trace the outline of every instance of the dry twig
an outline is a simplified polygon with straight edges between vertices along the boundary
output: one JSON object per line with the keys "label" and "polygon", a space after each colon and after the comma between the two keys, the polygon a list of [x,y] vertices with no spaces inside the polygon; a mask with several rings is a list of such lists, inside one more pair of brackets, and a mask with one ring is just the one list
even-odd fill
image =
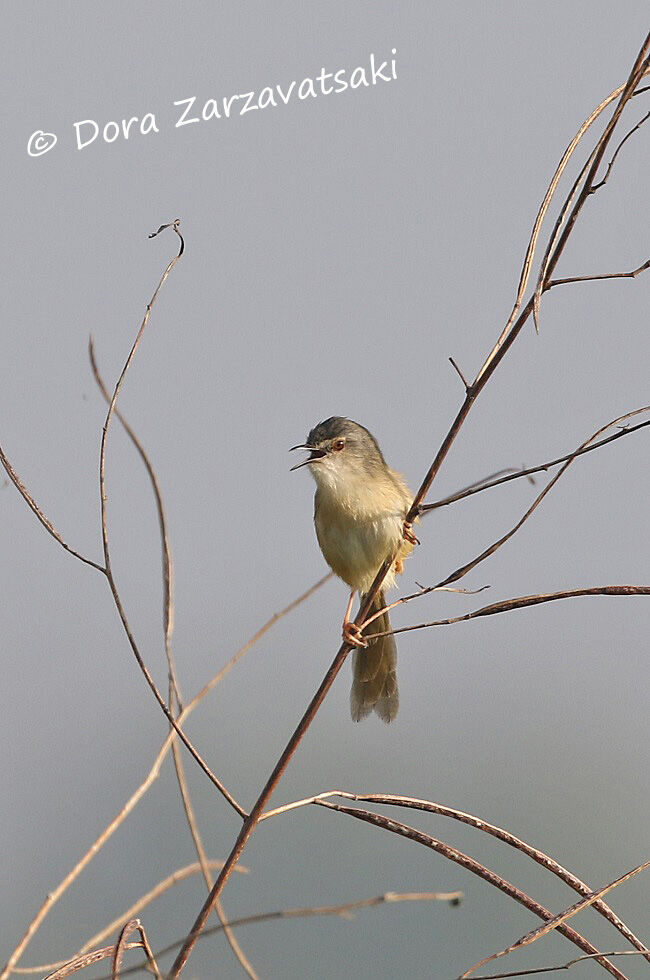
{"label": "dry twig", "polygon": [[514,943],[498,952],[484,958],[462,974],[461,980],[468,978],[477,970],[498,958],[506,955],[524,946],[531,944],[555,929],[559,929],[570,918],[591,905],[609,892],[634,876],[650,867],[650,861],[646,861],[607,885],[585,897],[552,918],[543,925],[527,933]]}
{"label": "dry twig", "polygon": [[[414,841],[432,849],[446,858],[458,864],[500,890],[538,916],[548,922],[554,918],[551,912],[523,891],[463,852],[415,828],[371,811],[344,806],[320,799],[315,801],[316,805],[348,815]],[[585,952],[597,954],[600,953],[589,941],[562,921],[555,926],[564,936]],[[596,960],[600,965],[619,980],[626,980],[620,971],[601,954]]]}
{"label": "dry twig", "polygon": [[68,545],[52,523],[39,507],[20,479],[1,447],[0,448],[0,460],[9,478],[35,515],[48,532],[68,553],[101,572],[105,573],[104,567],[83,555]]}
{"label": "dry twig", "polygon": [[481,481],[453,494],[434,502],[420,505],[420,516],[432,511],[456,502],[478,493],[523,477],[528,477],[540,472],[546,472],[551,468],[607,445],[627,435],[644,428],[650,426],[650,420],[631,426],[626,426],[609,436],[566,455],[535,466],[513,471],[507,471],[506,475],[500,475]]}
{"label": "dry twig", "polygon": [[[645,406],[627,413],[609,422],[600,428],[581,445],[574,453],[570,455],[559,470],[546,485],[526,511],[522,517],[510,530],[473,559],[452,572],[433,588],[434,589],[456,582],[479,564],[492,555],[518,531],[534,512],[545,497],[564,474],[572,463],[589,445],[597,440],[604,432],[634,416],[650,411],[650,406]],[[416,595],[426,594],[426,591],[422,591]]]}
{"label": "dry twig", "polygon": [[[156,472],[141,442],[122,414],[116,409],[115,413],[141,458],[150,480],[158,517],[162,551],[163,597],[163,622],[164,644],[168,667],[169,685],[169,708],[182,710],[182,701],[172,651],[172,640],[174,625],[173,584],[173,563],[163,498]],[[208,891],[212,888],[213,880],[190,796],[178,743],[175,738],[172,742],[173,760],[183,807],[190,832]],[[221,901],[215,903],[215,911],[223,926],[229,944],[245,973],[253,980],[257,980],[257,975],[229,926]],[[92,336],[89,342],[89,355],[94,378],[106,402],[110,405],[110,396],[99,371],[96,360]]]}
{"label": "dry twig", "polygon": [[[165,739],[146,777],[119,812],[109,823],[87,851],[53,891],[48,894],[0,973],[0,980],[8,980],[11,973],[20,972],[16,965],[51,909],[80,875],[141,800],[159,775],[162,764],[171,746],[174,735],[170,732]],[[303,593],[278,612],[274,613],[260,628],[233,656],[226,664],[197,694],[183,709],[178,718],[178,722],[181,726],[203,699],[229,672],[240,659],[279,621],[308,599],[331,578],[331,573],[323,577]]]}
{"label": "dry twig", "polygon": [[[549,602],[572,598],[595,596],[620,596],[625,597],[650,595],[650,586],[634,585],[607,585],[580,589],[564,590],[555,593],[541,594],[511,598],[497,602],[460,616],[403,627],[390,631],[395,634],[440,626],[454,625],[458,623]],[[386,635],[384,632],[376,635]]]}
{"label": "dry twig", "polygon": [[[650,260],[631,272],[558,279],[550,278],[563,251],[573,226],[587,198],[606,182],[621,147],[649,116],[644,117],[620,142],[600,183],[594,184],[596,173],[625,106],[634,93],[640,79],[648,73],[648,38],[637,59],[626,84],[609,96],[591,115],[579,131],[567,150],[555,174],[536,220],[524,263],[515,305],[506,326],[473,382],[469,384],[452,359],[453,364],[465,386],[466,397],[422,484],[407,519],[410,523],[420,510],[433,508],[422,503],[474,402],[531,314],[537,323],[541,295],[555,285],[600,279],[619,278],[634,278],[650,267]],[[191,934],[186,940],[172,969],[172,976],[177,976],[186,962],[211,910],[219,900],[220,893],[257,823],[261,820],[290,808],[290,806],[265,813],[263,809],[275,788],[299,743],[326,695],[350,649],[345,643],[341,648],[260,795],[251,813],[247,814],[211,771],[181,729],[182,720],[189,711],[181,711],[177,719],[173,714],[175,698],[180,710],[181,700],[171,654],[171,636],[173,627],[172,566],[162,502],[154,473],[135,436],[127,429],[147,466],[158,505],[163,547],[164,617],[165,644],[170,678],[170,691],[169,704],[165,703],[142,659],[132,633],[115,583],[111,567],[106,514],[105,463],[107,437],[112,417],[117,411],[116,404],[126,374],[133,359],[158,294],[176,262],[183,252],[183,241],[178,230],[178,221],[160,227],[157,233],[170,226],[178,234],[181,242],[179,253],[168,265],[149,304],[138,334],[111,397],[105,392],[109,406],[103,430],[100,453],[100,487],[102,536],[104,555],[104,567],[85,557],[70,547],[37,505],[18,477],[0,448],[0,458],[10,478],[39,520],[53,537],[71,554],[105,574],[126,634],[141,670],[169,723],[172,730],[161,751],[160,762],[170,743],[175,743],[175,734],[182,740],[195,759],[224,797],[242,818],[244,822],[236,843],[195,923]],[[623,976],[602,955],[564,923],[566,919],[591,903],[602,905],[600,899],[605,892],[616,885],[619,881],[583,899],[570,909],[555,918],[526,895],[458,851],[407,826],[366,811],[356,810],[327,802],[322,798],[313,798],[310,802],[346,813],[424,843],[484,877],[547,920],[546,924],[496,956],[502,955],[520,945],[533,941],[553,928],[557,928],[584,949],[615,976]],[[576,147],[589,127],[607,106],[620,95],[620,99],[612,117],[568,196],[552,235],[542,263],[542,268],[534,295],[520,313],[543,218],[554,194],[560,177]],[[650,588],[642,586],[607,586],[600,588],[580,589],[544,595],[522,597],[493,604],[461,617],[426,625],[441,625],[553,600],[581,595],[637,595],[650,593]],[[563,461],[565,466],[550,482],[518,524],[505,536],[467,565],[459,569],[434,588],[443,588],[463,575],[491,554],[516,532],[577,455],[597,447],[586,444],[570,456],[538,468],[542,469]],[[119,963],[123,949],[145,947],[151,967],[155,967],[150,958],[146,939],[138,921],[134,920],[126,924],[117,946],[111,947],[109,953],[99,950],[87,956],[83,962],[84,966],[108,954],[114,958],[113,973],[116,978],[119,971]],[[135,794],[123,810],[57,890],[57,898],[88,862],[97,850],[130,811],[157,773],[157,770]],[[210,883],[209,867],[199,835],[185,783],[180,756],[176,756],[177,773],[186,813],[206,880]],[[7,977],[22,951],[55,900],[49,896],[1,976]],[[388,556],[357,616],[357,624],[362,626],[372,601],[377,594],[394,556]],[[141,930],[142,943],[127,943],[128,935],[137,928]],[[63,976],[82,968],[81,959],[76,959],[74,971],[69,963],[64,969],[69,972],[57,972],[56,976]],[[218,681],[214,678],[193,701],[192,706]],[[217,677],[219,680],[245,650],[246,646]],[[620,433],[598,443],[601,445],[625,433]],[[525,471],[514,476],[520,476],[532,471]],[[492,483],[501,482],[514,477],[509,477]],[[473,490],[487,489],[487,485]],[[321,910],[319,914],[332,914]],[[251,921],[259,921],[255,916]]]}
{"label": "dry twig", "polygon": [[[593,895],[592,889],[584,882],[542,851],[506,830],[490,823],[477,816],[434,802],[395,794],[362,794],[335,790],[318,794],[308,798],[290,803],[264,813],[261,820],[282,814],[306,805],[317,804],[321,801],[336,797],[358,802],[373,803],[423,811],[450,818],[472,827],[498,839],[524,854],[553,874],[578,893],[585,897]],[[650,952],[646,946],[602,899],[596,899],[593,904],[595,909],[613,925],[650,963]]]}
{"label": "dry twig", "polygon": [[[173,585],[173,563],[162,493],[156,472],[141,442],[133,429],[119,410],[115,408],[115,414],[138,453],[145,468],[151,484],[157,511],[162,549],[163,589],[163,627],[165,643],[165,649],[168,665],[169,679],[180,710],[183,706],[172,653],[171,644],[174,622]],[[99,371],[96,358],[93,339],[91,335],[88,349],[92,372],[97,385],[107,404],[110,405],[111,397]]]}
{"label": "dry twig", "polygon": [[[539,237],[544,219],[557,190],[561,178],[568,164],[584,135],[607,107],[617,98],[623,94],[625,86],[620,86],[613,91],[593,111],[582,125],[566,149],[554,174],[536,217],[524,260],[517,294],[514,306],[506,324],[493,351],[493,355],[497,352],[508,334],[514,323],[521,306],[528,284]],[[650,73],[650,68],[646,68],[642,77]],[[611,160],[610,169],[614,162],[615,157]],[[488,367],[489,359],[484,368]],[[551,286],[549,282],[547,289]]]}
{"label": "dry twig", "polygon": [[[213,905],[220,894],[257,824],[267,803],[352,648],[345,641],[339,649],[322,682],[307,708],[263,788],[250,814],[246,817],[228,858],[210,894],[197,916],[190,932],[171,969],[171,978],[177,977],[184,967],[205,925]],[[468,388],[462,405],[439,449],[416,495],[406,519],[407,525],[412,523],[475,401],[514,342],[532,313],[538,298],[538,290],[515,319],[515,311],[510,317],[507,326],[492,349],[472,384]],[[543,268],[540,291],[546,289],[575,223],[593,186],[594,176],[623,110],[641,79],[648,69],[649,34],[646,38],[622,91],[612,117],[590,158],[592,164],[586,176],[585,183],[574,204],[571,193],[562,214],[569,212],[564,229],[558,237],[552,236],[552,244]],[[392,554],[386,557],[362,603],[355,620],[355,625],[362,626],[396,556]],[[622,975],[609,963],[606,967],[617,976]],[[576,145],[585,130],[583,126],[575,139]]]}
{"label": "dry twig", "polygon": [[[56,889],[48,896],[0,975],[0,980],[5,980],[15,969],[16,964],[49,911],[136,805],[159,774],[160,766],[173,740],[167,738],[147,777],[125,806]],[[171,689],[181,706],[180,694],[171,652],[171,639],[173,628],[173,616],[172,561],[162,496],[155,471],[140,441],[120,412],[116,410],[116,414],[140,455],[149,475],[157,507],[163,551],[163,623]],[[231,659],[226,665],[199,693],[181,714],[178,720],[179,726],[202,699],[229,671],[242,656],[280,619],[313,594],[332,575],[328,574],[286,607],[271,617]],[[105,569],[69,547],[37,505],[14,471],[6,457],[0,448],[0,458],[17,488],[31,508],[54,537],[69,553],[105,573]],[[209,888],[213,885],[209,867],[196,825],[183,774],[180,756],[174,755],[185,809],[203,872]],[[255,974],[228,925],[220,903],[217,909],[230,944],[249,976]],[[106,400],[110,403],[110,397],[98,371],[92,338],[89,351],[94,376]],[[154,300],[148,306],[149,314]]]}
{"label": "dry twig", "polygon": [[[61,980],[92,965],[105,959],[112,958],[115,950],[115,946],[109,946],[94,951],[76,959],[68,963],[46,976],[43,980]],[[142,942],[127,943],[124,947],[125,950],[139,949],[143,949]],[[110,980],[109,976],[106,980]]]}
{"label": "dry twig", "polygon": [[171,226],[180,239],[179,252],[168,264],[149,303],[139,330],[116,384],[110,400],[101,438],[99,476],[102,540],[105,566],[104,571],[124,630],[138,665],[155,698],[170,724],[201,768],[226,800],[242,818],[246,816],[246,812],[211,770],[180,727],[158,689],[141,655],[133,634],[112,572],[107,521],[106,496],[106,454],[107,438],[119,395],[129,368],[134,358],[144,332],[149,321],[152,309],[161,289],[184,250],[184,241],[178,229],[179,219],[161,227],[154,235]]}
{"label": "dry twig", "polygon": [[[585,954],[558,966],[533,968],[502,973],[486,975],[483,974],[475,978],[475,980],[509,980],[509,978],[524,977],[551,973],[556,972],[565,971],[577,964],[594,958],[594,954]],[[601,954],[609,958],[614,957],[625,957],[642,955],[639,951],[631,950],[620,951],[616,950],[613,951],[606,951]]]}
{"label": "dry twig", "polygon": [[[391,905],[407,902],[444,902],[453,907],[459,905],[463,897],[463,891],[450,892],[410,892],[406,893],[388,892],[369,898],[333,905],[310,907],[302,907],[283,909],[241,917],[230,921],[232,928],[278,920],[320,917],[336,917],[352,921],[356,911],[387,904]],[[157,956],[161,957],[175,950],[182,944],[180,940],[157,951]],[[202,938],[214,935],[223,930],[223,926],[212,926],[204,931]],[[136,966],[122,971],[122,977],[140,971],[143,966]],[[38,968],[30,968],[29,972],[35,972]],[[111,952],[115,947],[106,947]],[[107,977],[98,980],[111,980]],[[24,973],[29,971],[16,971]]]}
{"label": "dry twig", "polygon": [[594,149],[575,181],[558,217],[544,255],[533,299],[533,316],[537,330],[542,293],[548,288],[548,281],[563,251],[574,224],[587,199],[606,183],[619,150],[628,137],[639,128],[643,120],[622,140],[613,157],[604,179],[597,186],[595,183],[596,175],[623,111],[641,80],[650,70],[649,66],[650,34],[644,42],[612,115]]}
{"label": "dry twig", "polygon": [[105,461],[107,436],[111,421],[116,409],[116,402],[129,367],[134,357],[144,331],[149,321],[153,306],[161,289],[184,250],[184,241],[178,229],[179,219],[161,227],[150,238],[171,226],[180,239],[179,252],[168,264],[148,305],[140,328],[112,395],[103,429],[100,450],[100,473],[99,477],[101,510],[101,522],[104,562],[102,566],[83,556],[69,546],[37,505],[18,477],[1,448],[0,459],[13,483],[43,525],[65,550],[104,574],[108,581],[114,601],[124,629],[139,667],[168,721],[196,761],[224,797],[243,819],[247,812],[241,807],[207,765],[175,720],[171,711],[160,694],[150,673],[142,658],[129,624],[111,569],[106,514]]}

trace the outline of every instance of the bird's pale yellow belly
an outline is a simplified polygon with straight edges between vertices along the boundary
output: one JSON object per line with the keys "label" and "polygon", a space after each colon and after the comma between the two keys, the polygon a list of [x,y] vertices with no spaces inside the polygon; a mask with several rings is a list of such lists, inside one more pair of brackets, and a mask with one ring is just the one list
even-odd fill
{"label": "bird's pale yellow belly", "polygon": [[[363,593],[368,590],[384,560],[399,548],[399,557],[403,559],[413,548],[403,537],[403,515],[393,512],[370,515],[350,511],[335,504],[324,495],[319,495],[315,515],[315,523],[318,540],[325,559],[337,576],[344,580],[350,587]],[[385,580],[385,586],[390,587],[394,581],[394,570],[391,569]]]}

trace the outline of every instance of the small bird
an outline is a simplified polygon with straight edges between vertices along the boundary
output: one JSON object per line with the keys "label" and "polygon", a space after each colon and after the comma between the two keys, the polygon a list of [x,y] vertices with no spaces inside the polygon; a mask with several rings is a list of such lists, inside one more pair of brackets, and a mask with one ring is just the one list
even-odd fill
{"label": "small bird", "polygon": [[344,417],[331,417],[310,430],[306,443],[292,448],[310,450],[309,457],[291,469],[308,465],[316,483],[314,522],[318,541],[324,558],[336,575],[349,585],[351,592],[343,622],[343,638],[357,648],[353,654],[353,680],[350,698],[352,720],[359,721],[374,711],[386,723],[393,721],[398,712],[399,698],[396,671],[396,643],[393,635],[371,638],[373,634],[391,630],[388,613],[384,612],[362,631],[351,622],[350,615],[355,592],[363,599],[385,559],[395,554],[394,561],[368,614],[368,619],[386,606],[384,590],[394,584],[396,572],[401,574],[404,560],[418,542],[405,520],[414,498],[401,475],[388,467],[374,436],[362,425]]}

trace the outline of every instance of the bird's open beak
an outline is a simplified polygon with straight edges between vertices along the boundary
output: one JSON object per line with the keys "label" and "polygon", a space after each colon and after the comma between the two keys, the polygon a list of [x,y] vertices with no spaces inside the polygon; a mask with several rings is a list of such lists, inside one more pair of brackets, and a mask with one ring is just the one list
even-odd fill
{"label": "bird's open beak", "polygon": [[325,450],[305,444],[301,444],[293,447],[289,451],[293,451],[297,449],[304,449],[310,451],[311,455],[306,459],[290,468],[290,471],[292,471],[323,458],[326,454]]}

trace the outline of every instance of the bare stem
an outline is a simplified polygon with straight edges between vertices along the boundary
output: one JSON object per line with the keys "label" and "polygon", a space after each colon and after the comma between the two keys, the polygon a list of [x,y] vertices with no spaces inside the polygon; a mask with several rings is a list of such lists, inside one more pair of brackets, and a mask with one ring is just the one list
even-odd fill
{"label": "bare stem", "polygon": [[[170,731],[163,743],[146,777],[119,812],[110,822],[90,847],[54,890],[50,892],[33,918],[0,974],[0,980],[8,980],[11,974],[21,970],[15,966],[52,908],[80,875],[137,805],[158,777],[163,762],[171,746],[174,736]],[[271,616],[263,625],[234,655],[228,662],[197,694],[183,709],[177,720],[181,726],[203,699],[226,675],[255,643],[280,620],[309,598],[331,577],[331,573],[322,578],[282,609]],[[244,870],[239,866],[236,871]]]}
{"label": "bare stem", "polygon": [[[267,803],[342,666],[351,648],[349,644],[343,643],[266,783],[249,815],[245,820],[229,856],[172,967],[170,977],[176,978],[184,967],[205,925],[212,906],[222,890],[256,826]],[[413,523],[428,492],[476,399],[516,339],[533,310],[534,302],[533,296],[504,336],[503,332],[488,356],[472,385],[467,389],[465,399],[438,451],[414,499],[405,521],[409,524]],[[595,170],[588,173],[588,187],[592,185],[593,177],[622,111],[647,67],[645,61],[650,42],[648,35],[631,71],[611,120],[597,145],[594,158]],[[586,200],[586,194],[580,194],[567,223],[566,227],[550,256],[545,270],[543,286],[553,273],[574,224]],[[361,605],[354,623],[360,627],[365,620],[396,555],[390,554],[384,561]],[[609,965],[610,973],[616,969]],[[509,321],[514,320],[514,310]],[[614,974],[622,976],[618,970]]]}
{"label": "bare stem", "polygon": [[[495,615],[513,610],[565,599],[592,596],[625,596],[625,597],[650,595],[650,586],[638,585],[607,585],[578,589],[564,590],[552,593],[531,595],[507,599],[497,602],[460,616],[403,627],[390,631],[395,634],[439,626],[446,626],[487,616]],[[388,633],[377,633],[378,637]]]}
{"label": "bare stem", "polygon": [[520,469],[503,476],[499,476],[489,480],[481,481],[454,494],[431,503],[421,505],[420,510],[421,515],[458,501],[485,490],[525,477],[529,477],[537,473],[546,472],[551,468],[590,452],[650,425],[650,420],[631,426],[625,426],[615,433],[603,439],[579,449],[569,454],[532,467]]}
{"label": "bare stem", "polygon": [[529,945],[550,932],[559,928],[571,918],[586,908],[623,883],[627,882],[634,876],[650,867],[650,861],[646,861],[607,885],[595,891],[553,917],[543,925],[527,933],[514,943],[496,953],[484,958],[462,974],[462,980],[471,976],[475,971],[483,966],[524,946]]}
{"label": "bare stem", "polygon": [[[582,896],[592,896],[592,890],[586,883],[542,851],[506,830],[490,823],[479,817],[435,802],[392,794],[362,794],[335,790],[318,794],[308,798],[290,803],[263,814],[261,821],[304,806],[318,804],[319,801],[336,797],[358,802],[365,802],[418,810],[450,818],[479,830],[503,842],[519,851],[553,874]],[[646,946],[602,899],[594,901],[594,909],[605,918],[640,952],[650,961],[650,952]]]}
{"label": "bare stem", "polygon": [[[115,413],[143,462],[151,483],[158,517],[162,551],[163,595],[163,623],[164,643],[169,675],[169,705],[173,710],[175,701],[179,711],[182,709],[182,700],[172,650],[172,640],[174,624],[173,583],[173,562],[165,510],[158,478],[152,463],[141,442],[120,411],[116,408]],[[213,881],[191,799],[177,740],[173,739],[172,748],[175,771],[185,815],[208,891],[212,888]],[[223,907],[220,901],[215,904],[215,910],[224,928],[228,942],[244,971],[252,980],[256,980],[257,976],[228,924]],[[92,336],[89,341],[89,356],[95,381],[106,401],[110,405],[110,396],[99,371],[95,355]]]}
{"label": "bare stem", "polygon": [[[510,980],[510,978],[526,977],[565,971],[577,964],[594,958],[595,954],[586,954],[575,958],[559,966],[542,967],[488,975],[482,974],[474,980]],[[608,957],[620,957],[637,956],[642,955],[639,951],[631,950],[615,950],[613,951],[604,951],[601,955]]]}
{"label": "bare stem", "polygon": [[[645,406],[627,413],[605,424],[594,433],[566,459],[561,468],[550,480],[534,500],[520,519],[512,528],[473,559],[452,572],[436,585],[433,590],[457,581],[482,562],[492,555],[505,543],[512,538],[515,534],[531,516],[545,497],[564,474],[572,463],[588,446],[597,441],[600,436],[609,429],[626,421],[630,418],[650,411],[650,406]],[[423,590],[420,594],[425,594],[427,590]]]}
{"label": "bare stem", "polygon": [[[405,893],[387,892],[373,897],[340,904],[310,907],[300,907],[283,909],[241,917],[232,920],[230,924],[232,928],[278,920],[321,917],[336,917],[352,921],[355,912],[373,907],[411,902],[444,902],[453,907],[458,906],[464,897],[462,891],[450,892],[409,892]],[[161,957],[179,947],[182,942],[176,942],[158,951],[156,956]],[[204,930],[203,938],[222,932],[223,926],[213,926]],[[21,973],[41,972],[49,967],[41,966],[15,971]],[[142,967],[136,967],[122,971],[122,976],[135,972]]]}
{"label": "bare stem", "polygon": [[[180,709],[183,706],[171,648],[174,620],[173,587],[173,563],[162,493],[157,475],[149,457],[136,433],[119,410],[115,407],[115,414],[120,422],[139,455],[145,468],[151,484],[155,502],[159,524],[162,549],[163,592],[163,626],[166,652],[170,681]],[[89,339],[89,357],[94,378],[107,404],[110,405],[111,397],[99,371],[96,358],[92,335]]]}
{"label": "bare stem", "polygon": [[86,557],[68,545],[53,524],[40,508],[24,485],[0,446],[0,460],[9,478],[40,522],[48,532],[68,553],[101,572],[105,573],[105,568],[101,565]]}
{"label": "bare stem", "polygon": [[130,627],[112,571],[108,534],[106,507],[106,482],[105,478],[107,437],[119,394],[150,317],[153,306],[161,289],[184,250],[184,241],[178,229],[178,220],[168,225],[162,226],[158,233],[166,227],[172,227],[180,240],[179,252],[168,264],[148,305],[142,323],[112,394],[103,428],[100,449],[99,483],[100,489],[101,523],[105,570],[113,598],[124,629],[139,667],[157,701],[168,721],[196,761],[234,810],[243,818],[247,813],[210,769],[178,724],[168,706],[162,697],[148,669],[143,660]]}
{"label": "bare stem", "polygon": [[631,271],[574,277],[555,279],[548,282],[547,287],[549,289],[558,285],[581,282],[629,278],[633,279],[650,268],[650,260],[646,260],[643,264]]}
{"label": "bare stem", "polygon": [[[348,807],[317,799],[316,804],[331,810],[348,815],[428,847],[486,881],[528,909],[548,924],[555,918],[551,912],[520,889],[463,852],[413,827],[367,810]],[[553,926],[566,937],[585,952],[598,954],[598,950],[582,936],[562,921]],[[626,980],[615,966],[600,955],[597,962],[619,980]]]}

